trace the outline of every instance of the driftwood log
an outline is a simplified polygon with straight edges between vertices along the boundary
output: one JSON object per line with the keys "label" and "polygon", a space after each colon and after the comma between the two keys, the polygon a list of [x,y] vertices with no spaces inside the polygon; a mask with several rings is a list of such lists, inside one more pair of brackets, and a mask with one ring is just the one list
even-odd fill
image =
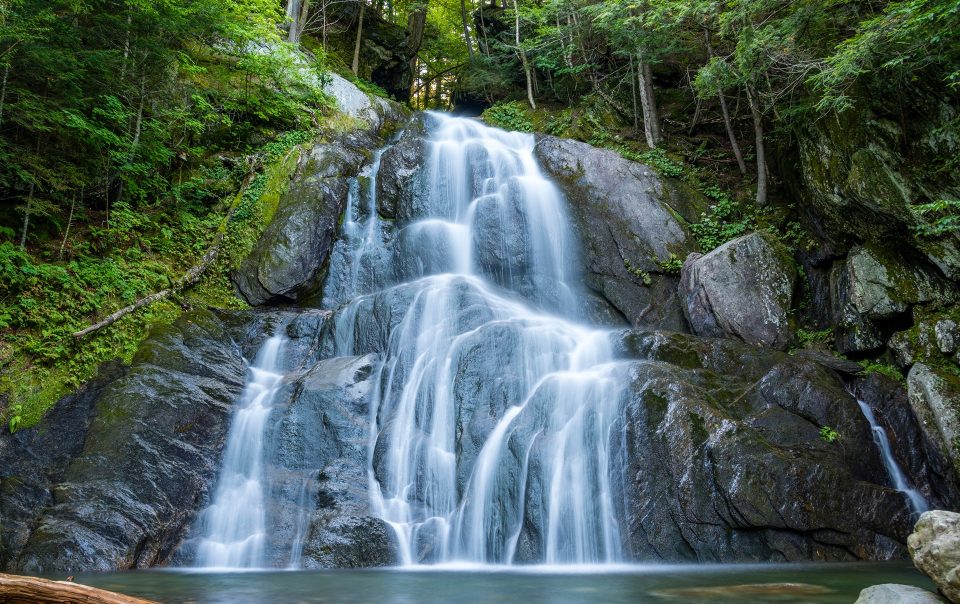
{"label": "driftwood log", "polygon": [[68,604],[157,604],[152,601],[133,597],[67,581],[55,581],[32,577],[4,574],[0,574],[0,604],[43,604],[47,603]]}

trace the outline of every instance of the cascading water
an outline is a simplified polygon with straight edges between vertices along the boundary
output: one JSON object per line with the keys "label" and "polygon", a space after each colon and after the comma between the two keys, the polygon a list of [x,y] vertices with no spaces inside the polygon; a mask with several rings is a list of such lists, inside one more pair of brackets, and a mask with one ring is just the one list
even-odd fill
{"label": "cascading water", "polygon": [[[576,265],[561,194],[541,173],[533,154],[534,136],[495,130],[473,120],[430,114],[429,156],[408,219],[388,227],[377,217],[375,187],[351,200],[339,254],[328,279],[328,292],[338,284],[351,283],[326,301],[331,305],[355,297],[338,310],[335,327],[336,355],[369,353],[371,332],[387,331],[371,418],[369,484],[374,511],[395,530],[403,563],[464,561],[479,562],[601,563],[620,560],[622,545],[617,518],[615,485],[622,483],[620,463],[613,458],[613,426],[619,416],[624,366],[614,361],[607,333],[579,324],[575,280],[568,268]],[[366,211],[365,223],[354,218]]]}
{"label": "cascading water", "polygon": [[266,483],[263,473],[263,456],[265,432],[275,396],[284,377],[280,370],[284,338],[275,334],[263,344],[250,371],[250,376],[241,397],[229,431],[223,463],[212,504],[202,512],[200,520],[204,535],[198,545],[196,563],[201,567],[236,568],[262,567],[264,545],[266,536],[264,495]]}
{"label": "cascading water", "polygon": [[929,509],[927,502],[918,490],[912,486],[894,456],[890,442],[885,430],[879,423],[869,405],[863,401],[857,400],[860,408],[871,427],[874,442],[879,450],[886,470],[895,488],[904,494],[914,515],[918,516]]}

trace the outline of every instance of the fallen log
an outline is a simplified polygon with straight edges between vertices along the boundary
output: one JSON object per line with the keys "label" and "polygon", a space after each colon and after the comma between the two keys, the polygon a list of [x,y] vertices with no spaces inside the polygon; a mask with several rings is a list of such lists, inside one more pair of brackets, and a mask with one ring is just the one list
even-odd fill
{"label": "fallen log", "polygon": [[[256,165],[248,158],[249,173],[242,184],[240,190],[222,222],[212,243],[201,259],[199,263],[191,268],[178,280],[170,287],[141,298],[132,304],[109,315],[102,320],[72,334],[74,338],[79,339],[110,325],[127,315],[141,308],[190,288],[198,282],[205,272],[217,259],[224,241],[227,226],[243,197],[243,193],[250,184],[256,173]],[[287,159],[296,149],[296,147],[288,152],[283,161]]]}
{"label": "fallen log", "polygon": [[138,598],[67,581],[55,581],[33,577],[4,574],[0,574],[0,602],[12,604],[44,604],[48,603],[67,604],[158,604],[152,601]]}

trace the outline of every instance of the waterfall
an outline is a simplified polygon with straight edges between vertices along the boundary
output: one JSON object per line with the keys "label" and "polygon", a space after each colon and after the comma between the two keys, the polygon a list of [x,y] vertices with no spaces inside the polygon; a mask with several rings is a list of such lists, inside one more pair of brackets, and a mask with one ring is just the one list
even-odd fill
{"label": "waterfall", "polygon": [[871,427],[874,442],[880,452],[886,470],[893,484],[894,488],[903,493],[914,516],[918,516],[929,509],[927,502],[918,490],[910,484],[902,469],[894,457],[891,445],[885,429],[879,424],[872,410],[867,403],[858,400],[859,406]]}
{"label": "waterfall", "polygon": [[229,431],[222,467],[212,504],[200,514],[204,534],[198,545],[196,563],[202,567],[237,568],[253,568],[262,566],[266,534],[264,493],[266,488],[263,466],[264,437],[273,402],[283,378],[280,368],[284,339],[281,335],[274,335],[263,344],[253,364]]}
{"label": "waterfall", "polygon": [[625,482],[620,462],[614,458],[612,429],[620,414],[626,365],[614,360],[608,333],[583,324],[579,307],[574,240],[568,228],[563,195],[541,173],[533,153],[534,136],[497,130],[468,119],[429,113],[428,157],[406,218],[395,223],[377,218],[376,184],[379,155],[369,175],[373,184],[365,195],[355,191],[344,224],[344,233],[327,281],[327,304],[343,303],[335,317],[336,356],[370,353],[371,334],[386,330],[371,417],[368,475],[372,510],[394,529],[402,562],[553,563],[601,563],[621,560],[621,533],[616,514],[617,487]]}

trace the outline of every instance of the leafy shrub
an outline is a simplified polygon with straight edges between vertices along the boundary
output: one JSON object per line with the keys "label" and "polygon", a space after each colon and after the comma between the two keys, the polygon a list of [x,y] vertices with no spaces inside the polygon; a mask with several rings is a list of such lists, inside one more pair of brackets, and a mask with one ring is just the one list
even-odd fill
{"label": "leafy shrub", "polygon": [[533,124],[527,115],[525,108],[517,101],[497,103],[484,111],[481,117],[489,124],[511,131],[530,132],[534,131]]}
{"label": "leafy shrub", "polygon": [[674,254],[672,252],[667,260],[659,261],[658,265],[662,272],[666,274],[680,274],[684,263],[683,259],[679,258]]}
{"label": "leafy shrub", "polygon": [[960,232],[960,200],[942,199],[934,202],[918,205],[911,208],[919,220],[924,221],[915,228],[917,234],[923,237],[933,237]]}
{"label": "leafy shrub", "polygon": [[691,230],[705,252],[712,250],[757,228],[756,213],[733,200],[723,191],[716,187],[709,187],[704,191],[705,195],[715,201],[710,206],[709,212],[701,213],[701,220],[690,225]]}
{"label": "leafy shrub", "polygon": [[802,329],[798,329],[796,333],[797,339],[800,345],[805,347],[814,344],[829,344],[833,336],[833,331],[831,327],[820,331],[811,331]]}
{"label": "leafy shrub", "polygon": [[840,438],[840,434],[836,430],[828,426],[824,426],[820,428],[819,434],[821,439],[829,443],[833,443]]}
{"label": "leafy shrub", "polygon": [[890,378],[902,383],[906,381],[903,375],[895,366],[874,360],[865,359],[859,362],[865,374],[876,373]]}

